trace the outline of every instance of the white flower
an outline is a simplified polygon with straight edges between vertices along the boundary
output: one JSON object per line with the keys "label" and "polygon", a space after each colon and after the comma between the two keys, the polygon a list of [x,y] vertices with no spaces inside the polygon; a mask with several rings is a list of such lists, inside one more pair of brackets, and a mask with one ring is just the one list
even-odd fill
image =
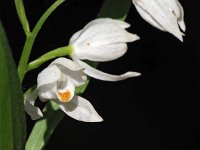
{"label": "white flower", "polygon": [[25,96],[25,108],[27,112],[31,117],[33,120],[41,118],[43,115],[39,108],[35,106],[34,105],[35,101],[39,95],[39,99],[42,101],[52,100],[57,103],[60,108],[68,115],[71,117],[80,121],[91,122],[98,122],[102,121],[102,119],[95,110],[89,101],[79,96],[74,95],[75,89],[75,87],[84,84],[87,78],[85,74],[82,72],[82,68],[79,65],[72,61],[68,59],[64,58],[59,58],[55,60],[46,68],[38,75],[37,82],[37,89],[35,90],[31,93]]}
{"label": "white flower", "polygon": [[81,60],[86,60],[102,62],[106,61],[110,61],[118,58],[122,56],[126,53],[127,49],[127,45],[126,42],[132,42],[139,39],[137,35],[129,33],[125,29],[131,26],[127,23],[122,21],[106,18],[99,18],[101,19],[96,19],[90,22],[81,30],[75,33],[71,38],[69,42],[69,44],[73,46],[73,51],[71,55],[72,59],[83,67],[86,74],[94,78],[106,81],[116,81],[140,75],[140,73],[134,72],[128,72],[121,75],[113,75],[97,70]]}
{"label": "white flower", "polygon": [[185,35],[180,31],[179,27],[181,28],[184,33],[186,29],[184,21],[184,12],[183,8],[179,2],[178,0],[132,0],[132,1],[140,15],[148,22],[153,26],[163,31],[166,31],[172,34],[180,40],[183,41],[183,37],[181,36]]}

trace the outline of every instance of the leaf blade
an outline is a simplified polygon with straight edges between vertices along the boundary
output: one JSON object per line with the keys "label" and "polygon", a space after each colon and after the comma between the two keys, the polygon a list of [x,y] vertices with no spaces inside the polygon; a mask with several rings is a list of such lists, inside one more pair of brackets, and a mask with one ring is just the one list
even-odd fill
{"label": "leaf blade", "polygon": [[[56,126],[57,126],[60,121],[61,121],[65,114],[59,109],[58,105],[54,103],[52,101],[48,103],[47,104],[44,109],[44,118],[38,121],[37,122],[32,130],[36,132],[32,132],[31,135],[30,137],[29,135],[28,141],[26,145],[26,150],[39,150],[44,148],[45,144],[49,139],[52,133],[53,133],[52,130]],[[54,118],[50,120],[45,119],[48,118]]]}
{"label": "leaf blade", "polygon": [[132,3],[131,0],[106,0],[103,5],[101,9],[101,10],[97,16],[98,18],[101,17],[109,17],[114,19],[125,20],[127,15],[128,11],[129,10]]}
{"label": "leaf blade", "polygon": [[2,24],[0,23],[0,58],[1,62],[0,69],[0,149],[4,149],[13,150],[11,149],[19,150],[24,149],[25,143],[26,124],[25,119],[25,114],[23,100],[23,96],[15,64],[11,54],[11,50],[10,50]]}

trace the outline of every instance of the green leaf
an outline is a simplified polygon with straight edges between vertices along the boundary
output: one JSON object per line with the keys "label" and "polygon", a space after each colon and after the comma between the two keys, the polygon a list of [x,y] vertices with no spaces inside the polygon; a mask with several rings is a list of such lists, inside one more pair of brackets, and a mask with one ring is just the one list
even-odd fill
{"label": "green leaf", "polygon": [[23,96],[15,64],[12,57],[10,49],[7,42],[5,33],[2,25],[0,21],[0,58],[1,62],[0,67],[0,150],[23,150],[25,146],[25,135],[26,131],[25,126],[26,128],[25,114],[23,100]]}
{"label": "green leaf", "polygon": [[[38,121],[35,125],[28,139],[26,146],[26,150],[28,150],[43,149],[48,141],[51,135],[54,131],[58,124],[62,119],[65,115],[62,111],[58,110],[57,111],[58,107],[56,104],[52,105],[52,102],[49,102],[45,107],[46,113],[44,119]],[[123,20],[125,19],[128,12],[131,4],[131,0],[105,0],[105,1],[102,8],[99,13],[98,17],[110,17]],[[76,92],[78,92],[83,93],[85,90],[87,86],[87,83],[85,86],[76,88]],[[95,66],[98,64],[94,63],[93,65]]]}
{"label": "green leaf", "polygon": [[[38,121],[37,122],[34,127],[26,145],[26,150],[39,150],[43,149],[43,148],[49,139],[53,132],[53,128],[54,130],[56,126],[57,126],[64,116],[65,115],[59,108],[57,104],[51,101],[45,107],[43,113],[44,111],[44,118]],[[52,118],[50,119],[45,119],[47,118]]]}
{"label": "green leaf", "polygon": [[130,7],[132,3],[131,0],[105,0],[105,1],[101,9],[101,10],[98,15],[98,19],[100,17],[108,17],[121,20],[125,20]]}

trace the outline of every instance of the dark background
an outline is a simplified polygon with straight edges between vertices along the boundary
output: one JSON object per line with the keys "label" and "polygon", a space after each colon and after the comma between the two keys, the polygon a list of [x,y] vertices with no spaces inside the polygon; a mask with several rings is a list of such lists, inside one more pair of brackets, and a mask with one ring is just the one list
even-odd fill
{"label": "dark background", "polygon": [[[56,129],[45,149],[50,150],[76,149],[87,150],[105,150],[113,148],[143,150],[171,150],[175,149],[200,150],[200,121],[199,117],[200,83],[200,50],[199,41],[200,25],[198,15],[198,5],[196,1],[180,0],[185,10],[185,20],[187,29],[183,44],[170,34],[157,30],[144,21],[138,14],[132,4],[127,20],[133,26],[127,30],[136,33],[141,37],[140,41],[128,44],[129,48],[127,53],[122,58],[111,62],[101,63],[98,68],[110,73],[120,74],[126,71],[131,70],[141,72],[142,76],[115,83],[98,81],[93,79],[87,89],[83,96],[89,100],[104,119],[103,123],[85,123],[74,120],[67,116],[62,120]],[[49,18],[43,27],[34,45],[31,57],[31,61],[48,51],[68,44],[68,41],[72,34],[79,30],[90,21],[95,18],[104,0],[66,0]],[[25,37],[15,11],[13,0],[0,0],[0,17],[6,30],[16,63],[18,62]],[[54,0],[24,0],[27,12],[27,16],[32,27],[47,8],[52,4]],[[26,76],[24,84],[24,90],[36,83],[37,73],[49,64],[47,63],[37,70],[32,71]],[[29,134],[34,123],[27,115],[27,120],[28,126],[27,131]]]}

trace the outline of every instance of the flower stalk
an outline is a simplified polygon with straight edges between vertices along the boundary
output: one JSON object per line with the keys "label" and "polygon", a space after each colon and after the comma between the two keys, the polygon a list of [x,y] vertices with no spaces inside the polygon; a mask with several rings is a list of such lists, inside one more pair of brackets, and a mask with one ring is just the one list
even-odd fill
{"label": "flower stalk", "polygon": [[67,46],[58,48],[48,52],[48,53],[45,54],[33,61],[28,64],[28,68],[27,71],[29,71],[37,68],[47,61],[53,59],[57,57],[66,56],[70,55],[73,49],[74,48],[70,45]]}

